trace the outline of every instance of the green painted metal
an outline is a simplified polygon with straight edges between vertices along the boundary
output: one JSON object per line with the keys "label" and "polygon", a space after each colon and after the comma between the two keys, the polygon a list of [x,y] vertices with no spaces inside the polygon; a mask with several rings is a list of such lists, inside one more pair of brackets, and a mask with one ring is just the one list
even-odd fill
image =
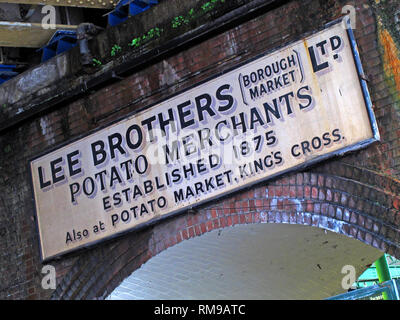
{"label": "green painted metal", "polygon": [[[379,282],[382,283],[391,280],[391,276],[390,273],[389,268],[386,257],[386,254],[383,255],[383,256],[376,261],[375,262],[376,271],[378,276]],[[389,298],[386,292],[383,292],[383,296],[384,300],[389,300]]]}
{"label": "green painted metal", "polygon": [[[362,288],[373,285],[379,283],[379,280],[375,265],[372,265],[371,267],[366,270],[365,271],[357,280],[355,284],[356,288]],[[389,263],[389,268],[390,274],[392,279],[399,279],[400,277],[400,265],[390,265]]]}

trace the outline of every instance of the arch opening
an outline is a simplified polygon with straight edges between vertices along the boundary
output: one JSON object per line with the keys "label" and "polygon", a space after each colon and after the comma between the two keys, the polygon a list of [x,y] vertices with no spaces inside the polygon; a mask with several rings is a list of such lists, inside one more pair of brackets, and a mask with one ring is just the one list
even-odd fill
{"label": "arch opening", "polygon": [[382,255],[381,251],[358,240],[327,230],[310,226],[287,224],[246,224],[211,231],[200,236],[186,240],[159,253],[122,281],[106,299],[115,300],[158,299],[163,300],[178,299],[323,299],[348,291],[342,287],[342,281],[346,274],[342,274],[342,268],[347,265],[353,266],[356,271],[356,280],[368,266]]}

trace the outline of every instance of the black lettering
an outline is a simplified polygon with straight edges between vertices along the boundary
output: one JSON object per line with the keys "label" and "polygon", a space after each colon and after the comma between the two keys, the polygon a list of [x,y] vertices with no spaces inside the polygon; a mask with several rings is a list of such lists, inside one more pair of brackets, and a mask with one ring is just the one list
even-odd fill
{"label": "black lettering", "polygon": [[269,155],[264,158],[264,163],[267,168],[269,168],[273,166],[274,164],[273,160],[272,162],[272,157]]}
{"label": "black lettering", "polygon": [[[205,148],[204,142],[207,141],[208,141],[209,146],[212,146],[213,144],[211,138],[210,139],[211,134],[211,130],[209,128],[205,128],[198,131],[198,135],[200,140],[200,148],[203,149]],[[205,135],[203,134],[204,132],[205,134]]]}
{"label": "black lettering", "polygon": [[79,160],[75,158],[75,159],[72,158],[79,155],[79,149],[68,154],[67,155],[67,160],[69,171],[69,173],[70,177],[71,177],[81,172],[81,168],[80,167],[76,168],[73,167],[78,164],[79,164]]}
{"label": "black lettering", "polygon": [[292,113],[293,113],[291,106],[290,100],[289,97],[294,97],[294,96],[293,92],[290,92],[284,95],[279,98],[279,100],[281,103],[283,98],[285,101],[285,102],[287,109],[287,113],[288,115]]}
{"label": "black lettering", "polygon": [[166,126],[172,124],[173,129],[173,132],[175,132],[174,117],[173,111],[172,109],[168,109],[168,117],[167,119],[163,119],[163,114],[161,113],[158,114],[160,129],[161,127],[162,135],[165,136],[166,134]]}
{"label": "black lettering", "polygon": [[57,176],[57,174],[63,171],[63,167],[59,166],[56,165],[63,162],[62,156],[50,162],[50,165],[52,174],[52,178],[53,184],[61,181],[64,180],[65,176],[63,175],[61,175]]}
{"label": "black lettering", "polygon": [[131,179],[132,177],[132,173],[130,169],[130,166],[128,165],[132,165],[132,160],[130,159],[121,163],[120,164],[121,169],[123,169],[125,171],[126,175],[126,179],[127,181]]}
{"label": "black lettering", "polygon": [[91,144],[91,148],[92,152],[93,160],[94,165],[97,166],[103,163],[106,159],[107,155],[105,151],[104,152],[105,145],[103,141],[99,140]]}
{"label": "black lettering", "polygon": [[293,54],[287,58],[288,64],[289,64],[289,68],[296,65],[296,60],[294,55]]}
{"label": "black lettering", "polygon": [[185,120],[188,116],[192,115],[192,114],[191,110],[184,111],[184,108],[190,106],[191,106],[191,101],[189,100],[177,106],[180,122],[181,128],[183,129],[192,125],[195,123],[194,119]]}
{"label": "black lettering", "polygon": [[181,189],[177,190],[179,191],[174,191],[174,195],[175,203],[178,203],[184,200],[185,198],[183,192],[183,190]]}
{"label": "black lettering", "polygon": [[193,134],[190,134],[182,138],[182,142],[185,155],[186,156],[188,156],[194,153],[196,153],[197,149],[194,143],[193,142]]}
{"label": "black lettering", "polygon": [[126,154],[126,151],[123,149],[122,144],[123,138],[122,140],[122,135],[119,133],[115,133],[109,136],[108,135],[108,140],[109,144],[111,159],[114,159],[116,156],[115,150],[117,150],[122,154]]}
{"label": "black lettering", "polygon": [[329,132],[323,134],[323,139],[325,142],[324,141],[324,146],[327,146],[331,143],[330,134]]}
{"label": "black lettering", "polygon": [[340,37],[338,36],[332,36],[330,39],[331,46],[333,51],[334,51],[340,48],[342,43],[342,41]]}
{"label": "black lettering", "polygon": [[295,152],[295,149],[299,148],[299,145],[295,144],[297,145],[293,145],[291,149],[291,154],[295,157],[297,157],[301,155],[301,153],[299,152]]}
{"label": "black lettering", "polygon": [[307,100],[307,105],[299,104],[299,106],[301,110],[306,108],[310,106],[312,103],[313,99],[311,95],[309,94],[302,94],[302,91],[305,90],[310,91],[310,89],[308,85],[301,88],[297,91],[297,95],[298,99],[305,100]]}
{"label": "black lettering", "polygon": [[221,120],[223,121],[218,122],[215,127],[215,134],[218,140],[222,142],[223,142],[229,138],[230,136],[230,134],[229,131],[227,135],[224,139],[220,134],[220,133],[219,129],[221,124],[225,124],[223,125],[228,126],[227,121],[225,120]]}
{"label": "black lettering", "polygon": [[221,187],[225,185],[224,181],[223,180],[223,173],[216,175],[215,178],[217,186],[217,187]]}
{"label": "black lettering", "polygon": [[257,123],[261,126],[265,125],[264,124],[264,121],[259,113],[257,108],[252,108],[250,111],[250,128],[252,131],[255,127],[256,122]]}
{"label": "black lettering", "polygon": [[329,63],[327,62],[323,62],[325,63],[318,64],[317,61],[314,49],[314,47],[312,46],[308,48],[310,57],[311,60],[314,73],[316,73],[329,67]]}
{"label": "black lettering", "polygon": [[224,93],[222,91],[231,89],[231,86],[228,84],[224,84],[217,89],[216,93],[216,97],[219,101],[224,102],[226,101],[226,104],[222,105],[220,104],[218,108],[219,113],[220,112],[223,112],[228,110],[232,108],[234,104],[234,99],[232,95]]}
{"label": "black lettering", "polygon": [[275,153],[274,154],[274,159],[276,160],[275,164],[278,165],[282,163],[283,161],[282,155],[280,151],[279,151]]}
{"label": "black lettering", "polygon": [[[88,178],[85,178],[82,184],[84,194],[89,197],[94,193],[96,189],[96,185],[94,181],[91,177],[86,177]],[[89,182],[91,183],[88,183]]]}
{"label": "black lettering", "polygon": [[95,176],[96,180],[99,176],[100,179],[99,179],[101,187],[102,192],[105,188],[105,182],[104,178],[107,174],[107,171],[105,170],[102,171],[95,174]]}
{"label": "black lettering", "polygon": [[258,88],[257,86],[253,88],[250,88],[249,90],[250,94],[250,98],[253,100],[254,100],[260,96],[259,91],[258,93]]}
{"label": "black lettering", "polygon": [[144,190],[145,194],[148,194],[152,192],[154,188],[153,189],[153,184],[151,180],[147,180],[143,182]]}
{"label": "black lettering", "polygon": [[122,201],[120,195],[120,193],[118,192],[113,195],[114,206],[118,206],[120,205]]}
{"label": "black lettering", "polygon": [[197,170],[199,174],[200,172],[200,174],[207,171],[207,169],[204,163],[204,159],[199,159],[197,162]]}
{"label": "black lettering", "polygon": [[237,121],[236,117],[234,116],[231,117],[232,125],[232,126],[235,131],[236,136],[238,133],[238,132],[237,128],[241,126],[242,128],[242,133],[244,133],[248,130],[247,129],[245,121],[245,116],[244,112],[239,113],[240,121]]}
{"label": "black lettering", "polygon": [[307,154],[305,153],[307,152],[311,153],[310,146],[309,142],[307,141],[303,141],[301,144],[303,154]]}
{"label": "black lettering", "polygon": [[110,205],[109,198],[111,197],[107,196],[103,198],[103,207],[106,212],[108,210],[111,209],[111,203]]}
{"label": "black lettering", "polygon": [[273,103],[274,107],[272,108],[269,103],[265,103],[263,104],[265,111],[266,115],[267,123],[269,123],[272,121],[270,117],[270,112],[276,119],[280,119],[281,117],[277,101],[277,99],[273,99]]}
{"label": "black lettering", "polygon": [[185,179],[187,179],[191,176],[195,176],[195,172],[194,167],[192,163],[187,164],[189,165],[183,165],[182,168],[184,175]]}
{"label": "black lettering", "polygon": [[196,182],[194,186],[195,186],[195,190],[197,195],[199,195],[199,194],[204,192],[203,187],[203,186],[202,182]]}
{"label": "black lettering", "polygon": [[114,225],[118,222],[119,218],[118,214],[112,214],[111,218],[112,222],[112,226],[116,226]]}
{"label": "black lettering", "polygon": [[[141,155],[137,157],[135,163],[135,171],[140,174],[144,174],[147,170],[149,165],[148,166],[148,161],[145,155]],[[141,170],[140,166],[141,160],[142,158],[143,167]]]}
{"label": "black lettering", "polygon": [[242,77],[244,86],[247,87],[251,84],[250,83],[249,77],[250,76],[246,75]]}
{"label": "black lettering", "polygon": [[40,165],[38,168],[39,181],[40,183],[40,188],[42,189],[47,187],[51,185],[51,181],[50,180],[48,181],[44,181],[44,178],[43,169]]}
{"label": "black lettering", "polygon": [[[212,117],[216,115],[214,111],[211,107],[212,103],[212,99],[210,95],[208,94],[203,94],[199,96],[198,96],[195,98],[196,106],[200,122],[204,120],[203,112],[204,113],[205,111]],[[205,99],[205,103],[203,105],[202,103]]]}
{"label": "black lettering", "polygon": [[149,133],[150,142],[153,142],[154,138],[153,131],[152,122],[156,121],[156,116],[152,116],[152,117],[146,119],[141,122],[141,123],[144,127],[145,124],[147,126],[147,130]]}
{"label": "black lettering", "polygon": [[325,46],[327,43],[327,41],[325,40],[322,41],[316,44],[316,47],[319,47],[323,56],[324,55],[326,54]]}
{"label": "black lettering", "polygon": [[341,140],[341,136],[339,132],[339,129],[336,129],[332,131],[332,133],[333,137],[337,138],[332,141],[337,142]]}
{"label": "black lettering", "polygon": [[314,137],[311,142],[312,146],[315,150],[317,150],[322,146],[322,142],[320,138],[318,137]]}
{"label": "black lettering", "polygon": [[129,211],[125,210],[124,209],[121,213],[121,220],[124,222],[126,222],[130,221],[130,215]]}
{"label": "black lettering", "polygon": [[117,182],[120,184],[122,183],[122,180],[116,167],[114,165],[112,168],[111,166],[110,183],[110,187],[113,187],[116,181]]}
{"label": "black lettering", "polygon": [[176,183],[180,181],[182,177],[180,174],[179,169],[174,169],[171,174],[173,178],[172,181],[174,183]]}
{"label": "black lettering", "polygon": [[280,80],[281,80],[281,76],[276,77],[274,78],[275,88],[277,89],[281,87],[283,87],[283,86]]}
{"label": "black lettering", "polygon": [[163,148],[164,151],[166,164],[169,164],[170,162],[174,163],[176,161],[180,159],[180,157],[178,145],[178,141],[176,140],[172,142],[172,149],[171,151],[168,145],[164,145]]}
{"label": "black lettering", "polygon": [[[139,148],[142,143],[143,139],[143,134],[141,129],[137,124],[133,124],[127,129],[126,136],[126,142],[129,148],[133,150]],[[137,134],[137,142],[135,143],[132,142],[131,137],[131,132],[134,130],[136,130]]]}
{"label": "black lettering", "polygon": [[73,183],[69,185],[70,191],[71,201],[72,203],[76,202],[76,197],[74,197],[80,193],[80,187],[79,183]]}

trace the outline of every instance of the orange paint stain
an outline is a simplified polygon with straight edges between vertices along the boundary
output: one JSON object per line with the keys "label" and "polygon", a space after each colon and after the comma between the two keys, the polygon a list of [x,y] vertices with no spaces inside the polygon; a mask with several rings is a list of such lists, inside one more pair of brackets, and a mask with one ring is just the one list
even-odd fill
{"label": "orange paint stain", "polygon": [[400,92],[400,61],[398,55],[398,50],[395,43],[394,43],[393,39],[387,30],[385,29],[380,31],[380,41],[384,49],[384,64],[385,72],[391,74],[394,78],[397,90]]}

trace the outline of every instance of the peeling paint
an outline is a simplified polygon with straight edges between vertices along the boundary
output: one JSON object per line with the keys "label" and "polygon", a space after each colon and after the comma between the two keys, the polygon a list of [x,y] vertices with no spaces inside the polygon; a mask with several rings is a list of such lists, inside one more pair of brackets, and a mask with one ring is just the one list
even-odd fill
{"label": "peeling paint", "polygon": [[266,212],[262,211],[261,213],[260,211],[260,222],[263,223],[268,223],[268,214]]}
{"label": "peeling paint", "polygon": [[296,210],[299,212],[303,211],[302,210],[302,202],[298,199],[291,199],[296,206]]}
{"label": "peeling paint", "polygon": [[37,68],[33,69],[30,73],[26,73],[24,76],[19,79],[16,85],[18,89],[24,94],[27,92],[37,91],[37,90],[42,88],[54,81],[54,75],[57,74],[57,67],[53,64],[42,64]]}
{"label": "peeling paint", "polygon": [[180,79],[173,67],[166,61],[164,59],[163,64],[163,71],[160,75],[160,82],[161,86],[168,85],[172,85],[179,81]]}
{"label": "peeling paint", "polygon": [[227,32],[226,35],[226,41],[229,45],[228,50],[228,54],[226,55],[233,55],[237,54],[238,46],[237,39],[236,41],[235,33],[231,32]]}
{"label": "peeling paint", "polygon": [[274,197],[273,199],[272,197],[270,204],[270,208],[274,208],[272,209],[276,210],[278,202],[278,198]]}
{"label": "peeling paint", "polygon": [[52,131],[51,125],[48,124],[48,118],[47,116],[40,118],[40,125],[42,134],[49,145],[51,145],[55,143],[54,134],[53,129]]}

